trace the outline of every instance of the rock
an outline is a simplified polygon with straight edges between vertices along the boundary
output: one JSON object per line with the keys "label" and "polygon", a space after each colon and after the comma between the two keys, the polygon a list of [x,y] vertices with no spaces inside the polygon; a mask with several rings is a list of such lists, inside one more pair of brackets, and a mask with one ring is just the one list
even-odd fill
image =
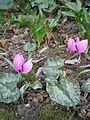
{"label": "rock", "polygon": [[19,37],[15,35],[10,39],[13,41],[17,39]]}
{"label": "rock", "polygon": [[87,114],[87,115],[90,119],[90,110]]}
{"label": "rock", "polygon": [[25,28],[25,31],[29,31],[29,28]]}
{"label": "rock", "polygon": [[24,36],[28,36],[28,31],[25,31],[24,34]]}

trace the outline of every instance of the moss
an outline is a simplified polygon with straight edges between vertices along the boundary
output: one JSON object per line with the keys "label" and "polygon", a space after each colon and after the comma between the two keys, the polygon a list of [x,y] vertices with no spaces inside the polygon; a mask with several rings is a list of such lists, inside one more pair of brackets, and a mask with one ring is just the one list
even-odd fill
{"label": "moss", "polygon": [[0,109],[0,120],[16,120],[13,112],[9,112],[7,109],[1,108]]}
{"label": "moss", "polygon": [[46,107],[45,108],[41,110],[41,115],[40,115],[42,120],[68,120],[70,113],[68,112],[63,111],[60,109],[55,109],[51,107],[48,106]]}
{"label": "moss", "polygon": [[[40,119],[38,120],[69,120],[69,115],[70,117],[71,113],[66,111],[66,110],[61,108],[57,109],[54,108],[49,106],[46,106],[46,107],[42,109],[40,115]],[[79,118],[75,118],[77,117],[73,118],[73,120],[82,120]]]}

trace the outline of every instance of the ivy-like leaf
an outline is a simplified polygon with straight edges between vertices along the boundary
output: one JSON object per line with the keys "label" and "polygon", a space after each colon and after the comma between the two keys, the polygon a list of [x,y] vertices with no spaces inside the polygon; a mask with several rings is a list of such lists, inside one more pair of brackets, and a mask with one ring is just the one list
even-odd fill
{"label": "ivy-like leaf", "polygon": [[62,60],[60,60],[51,58],[46,62],[45,66],[49,67],[60,68],[64,65],[64,61]]}
{"label": "ivy-like leaf", "polygon": [[40,8],[42,9],[46,12],[52,12],[57,6],[57,5],[54,0],[33,0],[31,3],[32,7],[38,6],[42,7]]}
{"label": "ivy-like leaf", "polygon": [[32,88],[35,89],[41,89],[42,87],[42,86],[41,82],[37,81],[34,81],[33,85],[32,83]]}
{"label": "ivy-like leaf", "polygon": [[83,84],[81,87],[82,91],[90,93],[90,78],[88,78]]}
{"label": "ivy-like leaf", "polygon": [[76,12],[79,12],[79,10],[78,6],[77,6],[72,2],[68,2],[66,5],[68,8]]}
{"label": "ivy-like leaf", "polygon": [[2,75],[0,75],[0,102],[10,103],[15,101],[16,99],[17,101],[20,96],[20,92],[18,88],[17,89],[17,85],[20,81],[20,77],[21,79],[20,73],[19,75],[15,75],[11,73],[12,74],[6,73]]}
{"label": "ivy-like leaf", "polygon": [[53,58],[49,59],[46,63],[43,68],[43,72],[48,78],[51,77],[55,77],[56,79],[57,75],[63,75],[63,74],[62,70],[59,70],[59,68],[61,68],[64,64],[65,63],[61,60],[56,60],[58,59],[54,60]]}
{"label": "ivy-like leaf", "polygon": [[58,80],[53,81],[55,82],[51,82],[53,80],[48,78],[48,81],[46,83],[46,89],[49,94],[49,95],[51,99],[52,100],[59,104],[66,106],[71,106],[69,107],[77,105],[79,103],[80,91],[76,84],[71,80],[64,79],[64,78],[59,81],[61,83],[56,82]]}
{"label": "ivy-like leaf", "polygon": [[12,7],[13,7],[14,3],[13,5],[13,0],[0,0],[0,9],[3,10],[7,10]]}
{"label": "ivy-like leaf", "polygon": [[25,52],[26,51],[31,52],[35,50],[36,48],[36,44],[33,44],[29,42],[25,44],[23,48]]}

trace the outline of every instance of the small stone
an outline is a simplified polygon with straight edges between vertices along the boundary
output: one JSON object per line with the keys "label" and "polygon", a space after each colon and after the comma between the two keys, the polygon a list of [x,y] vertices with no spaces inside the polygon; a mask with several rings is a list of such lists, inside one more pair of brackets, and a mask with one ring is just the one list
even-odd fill
{"label": "small stone", "polygon": [[25,108],[26,106],[27,108],[31,106],[29,104],[25,104]]}
{"label": "small stone", "polygon": [[78,116],[82,118],[83,118],[83,115],[80,113],[78,113]]}
{"label": "small stone", "polygon": [[86,115],[86,113],[85,109],[82,109],[81,112],[83,115]]}
{"label": "small stone", "polygon": [[15,34],[11,39],[13,41],[18,38]]}
{"label": "small stone", "polygon": [[87,114],[87,115],[90,119],[90,110]]}
{"label": "small stone", "polygon": [[25,31],[29,31],[29,28],[26,28]]}
{"label": "small stone", "polygon": [[24,34],[24,36],[28,36],[28,31],[25,31]]}
{"label": "small stone", "polygon": [[38,101],[36,97],[35,99],[34,97],[33,102],[38,103]]}

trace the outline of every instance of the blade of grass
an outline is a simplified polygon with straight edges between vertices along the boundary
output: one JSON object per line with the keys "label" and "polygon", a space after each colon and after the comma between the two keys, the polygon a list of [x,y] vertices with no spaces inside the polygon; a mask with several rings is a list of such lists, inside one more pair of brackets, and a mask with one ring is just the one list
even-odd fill
{"label": "blade of grass", "polygon": [[82,71],[76,75],[75,79],[78,79],[79,76],[88,72],[90,72],[90,69],[87,69]]}
{"label": "blade of grass", "polygon": [[[11,61],[4,57],[3,57],[6,62],[16,71],[16,69]],[[19,73],[18,70],[17,72]]]}

